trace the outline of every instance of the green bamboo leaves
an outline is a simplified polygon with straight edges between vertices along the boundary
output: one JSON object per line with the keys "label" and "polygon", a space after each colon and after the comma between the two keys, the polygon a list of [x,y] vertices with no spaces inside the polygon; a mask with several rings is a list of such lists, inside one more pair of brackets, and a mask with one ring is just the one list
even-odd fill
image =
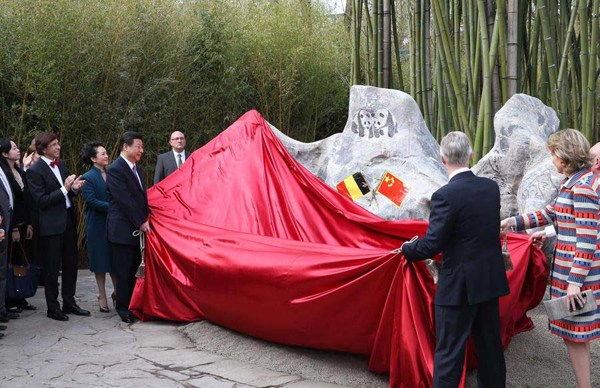
{"label": "green bamboo leaves", "polygon": [[[464,131],[473,140],[476,160],[489,150],[494,141],[493,118],[496,111],[515,93],[525,93],[539,98],[558,113],[561,128],[571,127],[581,129],[592,142],[598,140],[598,89],[600,42],[600,0],[397,0],[391,2],[392,20],[408,20],[404,25],[397,22],[393,25],[405,34],[405,45],[409,46],[409,58],[401,59],[397,56],[398,67],[409,65],[406,73],[396,72],[403,83],[396,86],[411,93],[421,108],[425,120],[433,135],[438,139],[450,130]],[[380,9],[388,9],[386,0],[360,0],[352,3],[367,13],[367,22],[353,26],[370,32],[366,41],[364,33],[354,35],[366,42],[368,54],[355,57],[358,62],[367,59],[369,71],[367,75],[352,80],[382,87],[389,87],[378,75],[388,76],[387,65],[380,64],[379,42],[389,42],[388,29],[383,28],[383,36],[379,35],[381,19]],[[398,44],[398,37],[395,33],[391,40]]]}

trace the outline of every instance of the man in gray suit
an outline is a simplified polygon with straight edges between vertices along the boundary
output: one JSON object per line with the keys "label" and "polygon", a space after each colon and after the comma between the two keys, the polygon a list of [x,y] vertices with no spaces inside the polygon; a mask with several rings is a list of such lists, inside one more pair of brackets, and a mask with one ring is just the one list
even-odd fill
{"label": "man in gray suit", "polygon": [[169,151],[158,156],[157,164],[155,169],[154,184],[158,183],[179,168],[185,161],[189,155],[185,150],[186,141],[183,133],[179,131],[176,131],[171,134],[169,142],[172,149]]}

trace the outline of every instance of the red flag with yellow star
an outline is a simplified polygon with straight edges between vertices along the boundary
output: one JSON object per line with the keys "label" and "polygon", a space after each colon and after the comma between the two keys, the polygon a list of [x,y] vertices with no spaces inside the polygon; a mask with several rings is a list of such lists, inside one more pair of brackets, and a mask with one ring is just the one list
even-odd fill
{"label": "red flag with yellow star", "polygon": [[386,171],[383,176],[377,191],[379,193],[391,200],[395,205],[399,207],[402,203],[406,197],[410,190],[410,188],[399,178],[395,176],[388,171]]}

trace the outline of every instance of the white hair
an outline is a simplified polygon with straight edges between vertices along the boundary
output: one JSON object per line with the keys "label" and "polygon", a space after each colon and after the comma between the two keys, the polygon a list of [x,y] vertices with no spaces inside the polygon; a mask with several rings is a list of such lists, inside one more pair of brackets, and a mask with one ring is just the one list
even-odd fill
{"label": "white hair", "polygon": [[470,157],[472,153],[472,149],[471,144],[467,136],[462,132],[454,131],[449,133],[441,140],[440,147],[440,152],[448,165],[457,166],[468,166]]}

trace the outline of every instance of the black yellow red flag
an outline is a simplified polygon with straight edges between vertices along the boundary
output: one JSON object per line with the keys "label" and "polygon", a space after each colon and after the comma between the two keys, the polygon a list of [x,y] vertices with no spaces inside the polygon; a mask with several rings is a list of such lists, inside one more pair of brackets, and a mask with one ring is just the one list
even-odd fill
{"label": "black yellow red flag", "polygon": [[360,171],[349,176],[342,181],[336,185],[337,190],[342,194],[347,196],[354,201],[370,192],[371,190],[364,176]]}
{"label": "black yellow red flag", "polygon": [[402,203],[406,197],[410,190],[410,188],[399,178],[395,176],[388,171],[386,171],[383,176],[377,191],[379,193],[391,200],[395,205],[399,207]]}

